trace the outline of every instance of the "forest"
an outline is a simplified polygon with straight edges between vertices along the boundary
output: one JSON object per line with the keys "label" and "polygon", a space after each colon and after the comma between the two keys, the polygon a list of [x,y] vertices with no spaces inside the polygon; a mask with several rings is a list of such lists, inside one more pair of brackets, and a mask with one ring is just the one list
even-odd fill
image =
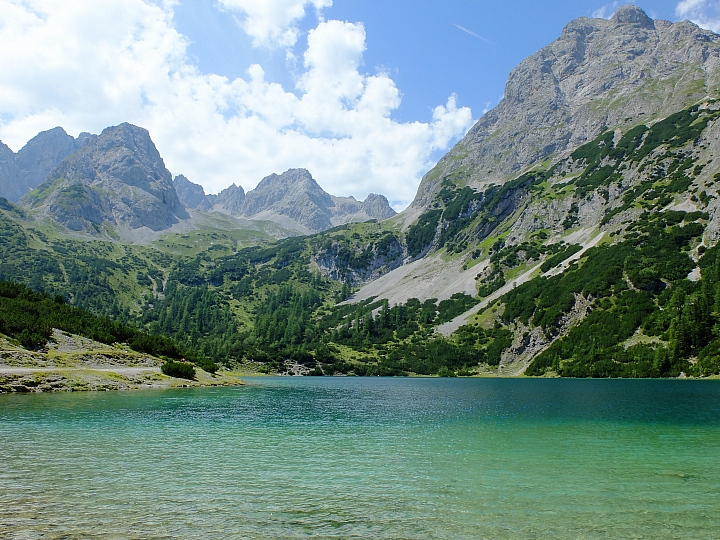
{"label": "forest", "polygon": [[[305,366],[312,375],[350,374],[361,375],[471,375],[479,365],[496,366],[512,343],[517,324],[540,328],[554,342],[529,365],[527,375],[555,374],[572,377],[674,377],[682,373],[703,376],[720,374],[720,258],[717,247],[701,250],[699,281],[685,279],[696,264],[688,254],[702,233],[708,214],[671,211],[662,213],[648,212],[627,228],[622,241],[593,248],[565,272],[549,278],[538,277],[508,292],[482,312],[497,311],[486,325],[468,324],[448,338],[437,336],[433,328],[467,311],[480,299],[460,293],[444,301],[411,299],[399,305],[373,299],[353,304],[343,302],[353,289],[308,270],[307,259],[289,256],[302,252],[298,238],[280,242],[272,247],[242,249],[237,255],[209,260],[205,255],[179,262],[170,274],[162,296],[146,297],[146,308],[129,325],[98,316],[68,304],[63,296],[31,291],[27,286],[6,282],[0,283],[0,331],[30,348],[42,347],[54,327],[107,343],[126,342],[135,350],[174,359],[189,358],[208,371],[215,369],[214,361],[228,366],[251,361],[267,372],[282,372],[288,359]],[[577,251],[577,245],[539,247],[541,234],[536,241],[508,247],[497,241],[492,247],[492,266],[501,272],[544,257],[543,269],[548,269]],[[563,319],[581,296],[592,306],[582,322],[563,333]],[[96,270],[101,284],[112,263],[87,260]]]}
{"label": "forest", "polygon": [[169,360],[189,360],[210,371],[215,371],[217,367],[205,361],[200,360],[190,351],[182,349],[170,338],[160,335],[152,335],[110,319],[94,315],[82,309],[68,305],[62,296],[36,292],[21,284],[0,280],[0,333],[15,340],[28,350],[42,350],[51,338],[53,328],[78,335],[106,344],[125,343],[133,350]]}
{"label": "forest", "polygon": [[[720,174],[702,189],[691,187],[704,169],[687,148],[720,113],[714,110],[692,107],[649,126],[635,126],[618,139],[611,130],[575,150],[567,159],[478,192],[463,184],[472,172],[460,166],[440,181],[436,201],[405,232],[374,221],[336,227],[319,234],[254,245],[241,245],[228,236],[207,232],[215,245],[181,253],[170,248],[185,237],[169,237],[149,245],[129,245],[114,241],[70,239],[44,227],[29,226],[22,208],[0,199],[0,278],[3,282],[1,332],[31,348],[40,347],[55,327],[105,342],[122,341],[139,350],[173,359],[188,358],[208,370],[247,363],[265,372],[286,372],[289,363],[300,364],[312,375],[465,375],[491,371],[536,334],[548,345],[532,360],[525,373],[532,376],[600,377],[667,377],[720,374],[720,272],[718,248],[705,246],[702,238],[711,218],[705,211],[669,210],[675,200],[687,198],[702,209],[718,194],[707,187],[720,181]],[[487,260],[476,275],[476,294],[457,293],[444,300],[411,298],[395,306],[380,298],[348,303],[357,286],[434,250],[445,258],[463,257],[463,270]],[[558,231],[538,228],[513,243],[508,236],[513,217],[533,201],[569,201],[569,210],[558,228],[561,235],[577,230],[582,203],[594,199],[610,200],[612,189],[620,201],[598,218],[608,234],[601,244],[587,251],[558,276],[552,270],[583,249],[579,243],[557,241]],[[440,336],[434,329],[472,308],[532,268],[536,276],[494,300],[449,337]],[[577,306],[584,306],[584,319],[569,321]],[[627,167],[634,167],[635,178],[630,184],[624,180]],[[634,216],[618,225],[616,220],[628,210]]]}

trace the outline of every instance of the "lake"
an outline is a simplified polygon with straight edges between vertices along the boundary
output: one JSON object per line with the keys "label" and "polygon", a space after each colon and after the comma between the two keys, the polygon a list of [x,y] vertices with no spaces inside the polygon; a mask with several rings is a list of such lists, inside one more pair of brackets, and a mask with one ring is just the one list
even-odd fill
{"label": "lake", "polygon": [[249,386],[239,388],[0,396],[0,538],[341,538],[476,539],[717,538],[720,519],[720,381],[325,378],[248,378]]}

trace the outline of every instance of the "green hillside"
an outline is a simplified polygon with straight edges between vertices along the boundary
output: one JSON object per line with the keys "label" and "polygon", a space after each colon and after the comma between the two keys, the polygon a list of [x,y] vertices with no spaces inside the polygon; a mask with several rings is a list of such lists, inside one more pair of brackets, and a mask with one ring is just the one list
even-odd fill
{"label": "green hillside", "polygon": [[[249,363],[267,372],[286,372],[292,364],[306,374],[406,375],[498,374],[502,365],[527,374],[584,377],[672,377],[680,374],[704,376],[720,373],[720,279],[716,244],[717,170],[713,141],[720,110],[712,101],[683,110],[653,125],[638,125],[626,132],[608,130],[569,155],[479,192],[463,185],[462,168],[442,179],[443,187],[430,207],[404,231],[395,220],[348,225],[311,236],[293,238],[238,250],[236,245],[198,241],[213,233],[194,232],[191,250],[176,237],[155,246],[136,246],[110,241],[72,239],[28,219],[19,208],[3,201],[0,207],[0,279],[18,281],[47,294],[41,304],[53,304],[52,296],[61,295],[72,305],[120,322],[125,330],[170,338],[184,354],[196,354],[198,363],[215,361],[230,366]],[[475,295],[457,293],[447,300],[411,299],[394,306],[381,297],[345,302],[358,287],[400,267],[405,261],[430,256],[446,262],[462,261],[462,271],[477,272]],[[461,315],[454,334],[444,336],[436,330]],[[45,327],[27,327],[26,335],[42,336]],[[587,250],[590,236],[600,242]],[[9,334],[21,335],[21,323]]]}

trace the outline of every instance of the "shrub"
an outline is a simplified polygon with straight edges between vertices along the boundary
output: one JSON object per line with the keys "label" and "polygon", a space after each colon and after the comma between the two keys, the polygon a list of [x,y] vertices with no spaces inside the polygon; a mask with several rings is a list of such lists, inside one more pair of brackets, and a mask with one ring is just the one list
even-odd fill
{"label": "shrub", "polygon": [[181,378],[185,379],[194,380],[196,372],[194,367],[191,364],[183,362],[167,361],[161,366],[162,373],[171,377]]}
{"label": "shrub", "polygon": [[194,362],[198,367],[207,372],[212,374],[216,373],[218,369],[218,365],[214,361],[206,359],[201,359]]}

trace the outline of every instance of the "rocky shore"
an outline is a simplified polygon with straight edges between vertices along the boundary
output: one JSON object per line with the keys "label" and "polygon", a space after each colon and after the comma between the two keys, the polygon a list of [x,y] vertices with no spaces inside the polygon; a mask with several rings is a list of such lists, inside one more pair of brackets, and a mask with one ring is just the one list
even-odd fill
{"label": "rocky shore", "polygon": [[78,336],[54,330],[52,338],[44,351],[29,351],[0,335],[0,393],[131,390],[137,389],[187,387],[236,386],[245,384],[236,376],[229,372],[212,374],[197,368],[195,380],[178,379],[164,375],[160,370],[163,360],[133,351],[124,345],[110,346]]}

